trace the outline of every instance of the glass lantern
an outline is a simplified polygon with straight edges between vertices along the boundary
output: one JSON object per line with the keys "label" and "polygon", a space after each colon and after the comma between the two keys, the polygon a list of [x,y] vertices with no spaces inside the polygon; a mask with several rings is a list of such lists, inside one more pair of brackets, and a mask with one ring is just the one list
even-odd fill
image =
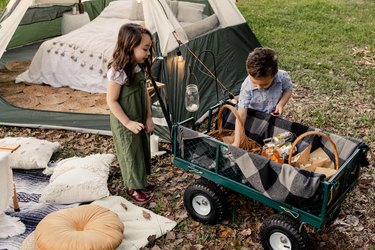
{"label": "glass lantern", "polygon": [[199,106],[199,95],[198,86],[194,84],[190,84],[186,86],[185,97],[185,105],[186,109],[190,112],[194,112],[198,110]]}

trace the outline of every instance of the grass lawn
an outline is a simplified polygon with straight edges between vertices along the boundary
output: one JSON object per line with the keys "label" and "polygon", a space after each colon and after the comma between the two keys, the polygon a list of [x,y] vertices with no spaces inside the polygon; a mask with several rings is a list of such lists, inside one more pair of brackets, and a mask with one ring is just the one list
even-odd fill
{"label": "grass lawn", "polygon": [[10,0],[0,0],[0,11],[4,9],[9,1]]}
{"label": "grass lawn", "polygon": [[[374,249],[375,243],[375,172],[373,168],[375,160],[373,154],[375,147],[375,0],[261,0],[238,0],[237,5],[262,45],[275,49],[280,55],[280,68],[288,71],[294,84],[293,97],[286,107],[285,116],[289,119],[330,132],[344,136],[349,136],[364,140],[371,150],[368,157],[371,166],[362,169],[360,180],[357,186],[342,205],[340,214],[335,224],[329,225],[321,231],[309,230],[312,241],[320,249]],[[179,223],[173,231],[151,243],[146,249],[262,249],[258,233],[260,224],[275,211],[256,202],[251,201],[238,194],[233,194],[229,199],[231,205],[229,214],[224,222],[218,225],[208,226],[194,221],[186,215],[182,200],[184,189],[195,177],[171,165],[172,155],[153,161],[153,177],[159,184],[152,201],[147,207],[157,213],[175,220]],[[60,142],[64,148],[64,154],[82,156],[94,153],[113,153],[111,137],[70,132],[0,127],[0,136],[33,136]],[[112,194],[125,196],[122,187],[121,175],[117,165],[113,165],[109,181],[109,188]],[[0,9],[5,6],[6,1],[0,0]]]}
{"label": "grass lawn", "polygon": [[[279,52],[281,67],[289,72],[297,90],[292,105],[300,105],[299,100],[307,107],[302,110],[296,110],[290,105],[289,116],[296,112],[298,120],[312,126],[324,129],[344,135],[348,135],[360,138],[366,137],[369,142],[375,141],[375,131],[371,129],[371,124],[375,123],[374,107],[375,85],[375,2],[370,0],[357,1],[343,0],[312,1],[308,0],[275,1],[271,0],[258,1],[239,0],[237,5],[263,46],[271,47]],[[372,131],[365,135],[356,129],[366,127]],[[312,103],[317,105],[305,105]],[[325,103],[320,101],[326,99]]]}

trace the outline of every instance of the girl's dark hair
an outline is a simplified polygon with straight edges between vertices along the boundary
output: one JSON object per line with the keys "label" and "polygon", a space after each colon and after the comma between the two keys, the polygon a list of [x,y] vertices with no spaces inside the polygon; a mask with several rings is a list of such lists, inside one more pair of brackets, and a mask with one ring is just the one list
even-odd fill
{"label": "girl's dark hair", "polygon": [[[149,35],[152,42],[152,35],[150,31],[138,24],[132,23],[127,23],[129,24],[122,25],[119,31],[118,36],[117,43],[115,49],[113,53],[112,59],[107,68],[112,68],[116,71],[120,71],[122,68],[126,74],[127,78],[125,85],[128,85],[133,82],[135,74],[135,68],[137,64],[133,59],[134,52],[134,48],[138,46],[141,42],[143,34]],[[152,57],[152,47],[150,50],[150,54],[147,60],[140,66],[146,73],[148,77],[152,79],[151,73]]]}
{"label": "girl's dark hair", "polygon": [[270,48],[266,48],[260,47],[262,48],[257,48],[252,51],[248,56],[246,64],[247,70],[247,71],[251,76],[255,78],[271,76],[275,76],[278,71],[278,57],[275,51]]}

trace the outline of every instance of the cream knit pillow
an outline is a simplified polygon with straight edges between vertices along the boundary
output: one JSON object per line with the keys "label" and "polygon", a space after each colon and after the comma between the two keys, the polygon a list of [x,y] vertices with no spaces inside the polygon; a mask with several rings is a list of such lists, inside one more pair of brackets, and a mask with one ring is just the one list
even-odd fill
{"label": "cream knit pillow", "polygon": [[54,152],[55,152],[60,148],[60,144],[57,142],[52,142],[45,140],[38,139],[33,137],[6,137],[0,140],[0,144],[18,144],[21,146],[9,156],[9,164],[11,168],[24,169],[42,169],[46,168],[49,161]]}
{"label": "cream knit pillow", "polygon": [[81,202],[86,202],[93,201],[108,196],[109,192],[107,185],[107,180],[108,178],[110,165],[115,157],[113,154],[97,154],[84,157],[72,157],[59,162],[56,166],[48,184],[44,190],[40,198],[40,202],[56,204],[69,204]]}

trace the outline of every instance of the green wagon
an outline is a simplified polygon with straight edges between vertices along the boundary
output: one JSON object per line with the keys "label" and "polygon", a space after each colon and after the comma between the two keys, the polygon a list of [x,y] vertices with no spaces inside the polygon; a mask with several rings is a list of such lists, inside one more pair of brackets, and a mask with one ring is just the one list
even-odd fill
{"label": "green wagon", "polygon": [[[233,147],[208,136],[209,129],[203,132],[196,132],[193,119],[189,119],[173,126],[172,130],[174,161],[174,165],[196,175],[202,176],[201,178],[190,184],[184,192],[184,204],[188,213],[192,218],[201,222],[211,224],[218,223],[225,216],[226,200],[222,189],[227,188],[251,198],[277,210],[281,213],[271,216],[264,221],[260,229],[260,238],[265,249],[309,249],[309,240],[303,224],[308,224],[317,229],[323,228],[325,224],[332,222],[339,214],[341,205],[350,190],[357,184],[360,173],[360,169],[367,161],[366,155],[368,150],[367,146],[359,140],[326,133],[336,144],[339,156],[339,170],[326,181],[323,175],[311,174],[306,174],[306,171],[297,169],[305,178],[301,183],[305,186],[302,194],[295,192],[296,188],[286,191],[281,188],[278,194],[277,188],[258,186],[257,183],[269,181],[255,179],[259,176],[246,178],[243,170],[244,166],[240,166],[233,156]],[[248,136],[259,142],[264,139],[285,131],[294,132],[297,136],[308,131],[317,131],[317,129],[279,118],[257,111],[249,110],[246,126]],[[252,162],[263,164],[267,169],[258,170],[275,177],[275,183],[280,181],[280,176],[275,176],[275,172],[279,169],[290,171],[291,165],[273,162],[262,156],[246,152],[242,154]],[[313,137],[302,141],[296,146],[299,152],[308,144],[314,147],[322,147],[331,159],[335,158],[331,151],[330,147],[323,137]],[[224,126],[234,129],[234,118],[229,115]],[[211,127],[212,114],[219,104],[209,110],[208,128]],[[308,192],[312,193],[309,197],[304,196]],[[310,185],[315,179],[315,184]],[[283,195],[288,191],[289,195]],[[281,174],[285,177],[285,172]]]}

